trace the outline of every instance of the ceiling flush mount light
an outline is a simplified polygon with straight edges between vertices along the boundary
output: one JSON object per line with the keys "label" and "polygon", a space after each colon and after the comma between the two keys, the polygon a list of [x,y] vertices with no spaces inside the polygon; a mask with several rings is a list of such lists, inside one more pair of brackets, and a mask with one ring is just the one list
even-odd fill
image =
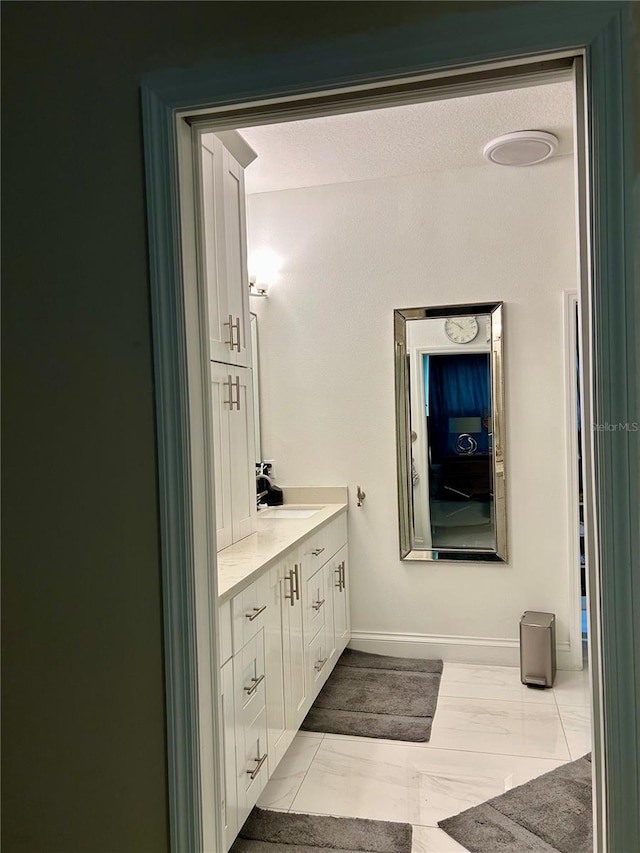
{"label": "ceiling flush mount light", "polygon": [[543,131],[532,131],[513,132],[497,137],[485,145],[483,152],[486,159],[495,164],[509,166],[528,166],[541,162],[551,156],[556,150],[558,143],[558,138],[553,134]]}

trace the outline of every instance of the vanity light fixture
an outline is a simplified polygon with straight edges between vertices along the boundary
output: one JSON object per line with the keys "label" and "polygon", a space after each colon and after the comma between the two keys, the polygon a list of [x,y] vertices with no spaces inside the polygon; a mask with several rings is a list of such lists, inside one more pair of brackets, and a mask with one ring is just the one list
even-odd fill
{"label": "vanity light fixture", "polygon": [[485,158],[490,162],[498,165],[511,166],[527,166],[536,164],[545,160],[555,152],[559,141],[555,135],[545,131],[529,130],[509,133],[495,138],[485,145],[483,152]]}
{"label": "vanity light fixture", "polygon": [[249,293],[251,296],[264,297],[268,296],[268,289],[273,285],[277,285],[283,264],[283,258],[276,252],[268,248],[260,248],[251,251],[248,258]]}
{"label": "vanity light fixture", "polygon": [[263,284],[258,285],[256,282],[254,277],[249,277],[249,295],[257,297],[267,297],[268,293],[267,286]]}

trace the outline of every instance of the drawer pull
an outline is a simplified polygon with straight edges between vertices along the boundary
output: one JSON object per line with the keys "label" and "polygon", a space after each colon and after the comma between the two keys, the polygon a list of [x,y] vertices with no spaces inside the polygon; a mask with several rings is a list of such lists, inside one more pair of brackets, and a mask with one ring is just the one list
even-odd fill
{"label": "drawer pull", "polygon": [[222,383],[225,388],[228,388],[229,395],[229,399],[223,400],[224,404],[229,406],[230,410],[233,410],[235,403],[233,399],[233,390],[232,392],[233,384],[233,380],[231,374],[228,374],[227,382]]}
{"label": "drawer pull", "polygon": [[229,327],[230,336],[230,340],[226,340],[225,344],[229,346],[231,351],[233,351],[235,347],[234,337],[233,332],[234,327],[233,318],[232,314],[228,314],[228,321],[222,325]]}
{"label": "drawer pull", "polygon": [[299,569],[300,567],[298,563],[294,564],[295,586],[295,592],[296,600],[300,600],[300,586]]}
{"label": "drawer pull", "polygon": [[325,599],[321,599],[323,600],[312,603],[312,608],[318,612],[325,602]]}
{"label": "drawer pull", "polygon": [[263,673],[260,677],[252,677],[252,682],[251,686],[245,686],[243,689],[250,695],[254,694],[261,682],[264,680],[265,676]]}
{"label": "drawer pull", "polygon": [[313,556],[318,556],[326,549],[323,547],[319,548],[317,548],[315,549],[311,552]]}
{"label": "drawer pull", "polygon": [[252,759],[257,762],[257,764],[253,771],[249,770],[246,771],[252,780],[256,778],[262,766],[267,758],[267,752],[261,758]]}
{"label": "drawer pull", "polygon": [[315,663],[315,671],[320,672],[326,663],[327,659],[326,656],[324,659],[320,660]]}
{"label": "drawer pull", "polygon": [[[241,328],[240,319],[238,316],[236,319],[236,323],[231,323],[230,332],[231,340],[232,342],[230,348],[232,350],[236,348],[239,353],[241,350]],[[237,333],[237,340],[234,344],[233,342],[234,337],[233,333],[234,327]],[[230,321],[232,318],[230,314]]]}
{"label": "drawer pull", "polygon": [[295,573],[291,569],[285,578],[284,577],[285,582],[289,581],[289,593],[291,594],[284,593],[284,598],[290,601],[291,607],[295,606],[295,589],[293,577]]}
{"label": "drawer pull", "polygon": [[250,621],[252,621],[258,617],[267,607],[267,605],[263,605],[262,607],[254,607],[252,613],[245,613],[245,617]]}

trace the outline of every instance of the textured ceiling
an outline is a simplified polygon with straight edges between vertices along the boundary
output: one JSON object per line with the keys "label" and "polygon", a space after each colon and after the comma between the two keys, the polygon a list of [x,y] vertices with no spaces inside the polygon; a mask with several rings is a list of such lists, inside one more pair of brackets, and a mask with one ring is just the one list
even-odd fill
{"label": "textured ceiling", "polygon": [[[432,102],[241,129],[241,134],[259,155],[246,171],[246,187],[249,194],[304,187],[470,167],[505,168],[487,164],[482,155],[483,146],[498,135],[517,130],[544,130],[557,134],[560,143],[555,156],[571,153],[573,112],[572,85],[569,81]],[[543,163],[532,168],[545,168]]]}

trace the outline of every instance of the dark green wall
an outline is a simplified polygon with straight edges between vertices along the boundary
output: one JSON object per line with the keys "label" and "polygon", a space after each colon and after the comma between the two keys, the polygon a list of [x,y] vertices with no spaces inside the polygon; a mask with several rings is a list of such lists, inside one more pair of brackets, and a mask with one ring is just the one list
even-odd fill
{"label": "dark green wall", "polygon": [[3,6],[3,384],[4,478],[3,667],[3,851],[163,853],[168,845],[161,597],[157,480],[155,464],[153,382],[138,80],[143,72],[264,51],[275,52],[330,37],[479,8],[477,3],[384,2],[324,3],[113,2],[9,3]]}

